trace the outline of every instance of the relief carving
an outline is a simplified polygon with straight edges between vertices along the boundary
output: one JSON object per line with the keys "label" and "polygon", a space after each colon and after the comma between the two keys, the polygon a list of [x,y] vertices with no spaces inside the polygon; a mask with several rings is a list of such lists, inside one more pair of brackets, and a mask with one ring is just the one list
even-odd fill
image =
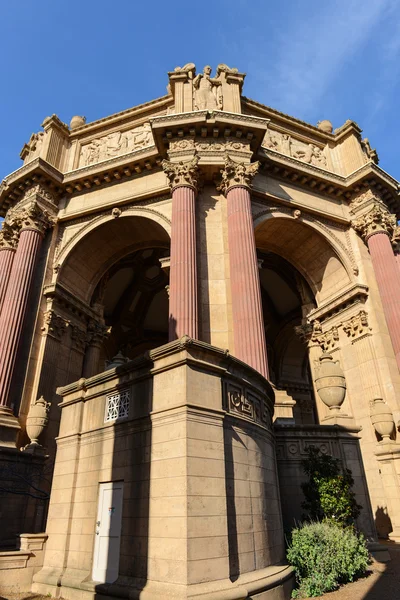
{"label": "relief carving", "polygon": [[343,322],[342,321],[342,325],[343,329],[347,336],[351,338],[355,338],[360,336],[371,331],[368,322],[368,316],[366,311],[361,310],[358,314]]}
{"label": "relief carving", "polygon": [[81,166],[86,166],[114,157],[150,146],[154,144],[150,123],[146,123],[131,130],[120,132],[122,131],[113,132],[100,138],[93,140],[88,144],[82,146],[79,164]]}
{"label": "relief carving", "polygon": [[327,159],[323,149],[314,144],[308,144],[296,139],[293,139],[290,135],[281,133],[273,130],[268,130],[265,135],[262,144],[263,147],[297,159],[317,167],[326,168],[327,166]]}
{"label": "relief carving", "polygon": [[229,190],[233,187],[250,187],[251,183],[259,168],[260,163],[258,162],[247,164],[235,162],[228,155],[225,160],[225,168],[220,171],[222,175],[222,182],[216,189],[226,195]]}
{"label": "relief carving", "polygon": [[244,152],[250,152],[250,142],[246,142],[238,141],[234,139],[225,141],[223,142],[205,138],[204,140],[199,141],[191,139],[187,140],[177,139],[179,140],[172,140],[169,144],[169,148],[170,152],[190,151],[207,152],[225,152],[229,151]]}

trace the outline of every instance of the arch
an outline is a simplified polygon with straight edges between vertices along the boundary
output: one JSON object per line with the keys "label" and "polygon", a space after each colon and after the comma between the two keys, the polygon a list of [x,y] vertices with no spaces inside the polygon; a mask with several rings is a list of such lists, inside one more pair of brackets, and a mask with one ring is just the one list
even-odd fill
{"label": "arch", "polygon": [[354,282],[356,269],[354,259],[342,242],[326,225],[307,215],[296,217],[290,209],[272,207],[256,214],[254,220],[256,246],[264,251],[271,251],[281,256],[290,262],[304,277],[312,289],[317,305],[325,301]]}
{"label": "arch", "polygon": [[117,261],[136,250],[141,248],[160,247],[168,248],[170,243],[170,223],[164,215],[152,209],[140,207],[133,207],[120,213],[115,210],[114,214],[103,215],[92,220],[75,234],[63,249],[59,257],[57,281],[86,303],[90,302],[93,292],[104,273]]}

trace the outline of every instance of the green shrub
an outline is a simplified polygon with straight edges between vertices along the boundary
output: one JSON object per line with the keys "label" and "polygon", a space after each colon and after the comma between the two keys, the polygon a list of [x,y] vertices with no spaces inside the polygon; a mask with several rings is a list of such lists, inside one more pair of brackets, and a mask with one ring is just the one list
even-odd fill
{"label": "green shrub", "polygon": [[341,584],[351,582],[366,571],[369,560],[369,555],[364,536],[356,532],[352,526],[344,529],[328,521],[320,523],[308,523],[292,531],[292,538],[287,554],[288,562],[293,566],[295,570],[298,587],[292,594],[292,598],[306,598],[316,596],[335,589]]}
{"label": "green shrub", "polygon": [[348,526],[353,524],[360,513],[361,506],[356,502],[354,494],[351,489],[354,483],[350,469],[342,469],[340,461],[332,456],[322,454],[318,448],[309,445],[307,449],[307,458],[302,461],[303,468],[309,480],[301,485],[305,498],[302,506],[307,512],[306,518],[311,521],[329,519],[342,526]]}

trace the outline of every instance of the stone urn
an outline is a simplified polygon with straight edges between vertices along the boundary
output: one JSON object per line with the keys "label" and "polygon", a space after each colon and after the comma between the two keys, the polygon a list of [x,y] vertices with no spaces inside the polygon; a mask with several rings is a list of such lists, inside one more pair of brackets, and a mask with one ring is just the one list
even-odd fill
{"label": "stone urn", "polygon": [[70,122],[70,129],[72,130],[77,128],[78,127],[85,125],[86,121],[86,117],[77,115],[76,115],[74,116],[73,116]]}
{"label": "stone urn", "polygon": [[31,404],[28,416],[26,422],[26,431],[31,441],[31,445],[39,445],[38,439],[48,423],[48,414],[50,406],[50,403],[45,401],[42,395],[36,402]]}
{"label": "stone urn", "polygon": [[334,361],[332,356],[325,352],[319,359],[319,365],[316,370],[315,386],[322,401],[331,411],[339,411],[344,401],[346,392],[346,383],[344,374],[340,366],[339,361]]}
{"label": "stone urn", "polygon": [[106,362],[106,370],[110,370],[111,369],[116,368],[125,364],[129,361],[129,359],[123,355],[121,351],[119,351],[111,360]]}
{"label": "stone urn", "polygon": [[370,402],[370,418],[375,430],[382,439],[383,442],[388,441],[393,431],[394,425],[393,413],[388,405],[384,401],[382,398],[376,398]]}

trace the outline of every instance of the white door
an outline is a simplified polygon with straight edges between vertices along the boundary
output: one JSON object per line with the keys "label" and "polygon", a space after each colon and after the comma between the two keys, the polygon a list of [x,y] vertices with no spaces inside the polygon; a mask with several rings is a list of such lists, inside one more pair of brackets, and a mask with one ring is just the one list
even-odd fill
{"label": "white door", "polygon": [[100,483],[98,506],[92,576],[94,581],[112,583],[117,579],[119,568],[120,544],[122,511],[123,489],[123,482]]}

